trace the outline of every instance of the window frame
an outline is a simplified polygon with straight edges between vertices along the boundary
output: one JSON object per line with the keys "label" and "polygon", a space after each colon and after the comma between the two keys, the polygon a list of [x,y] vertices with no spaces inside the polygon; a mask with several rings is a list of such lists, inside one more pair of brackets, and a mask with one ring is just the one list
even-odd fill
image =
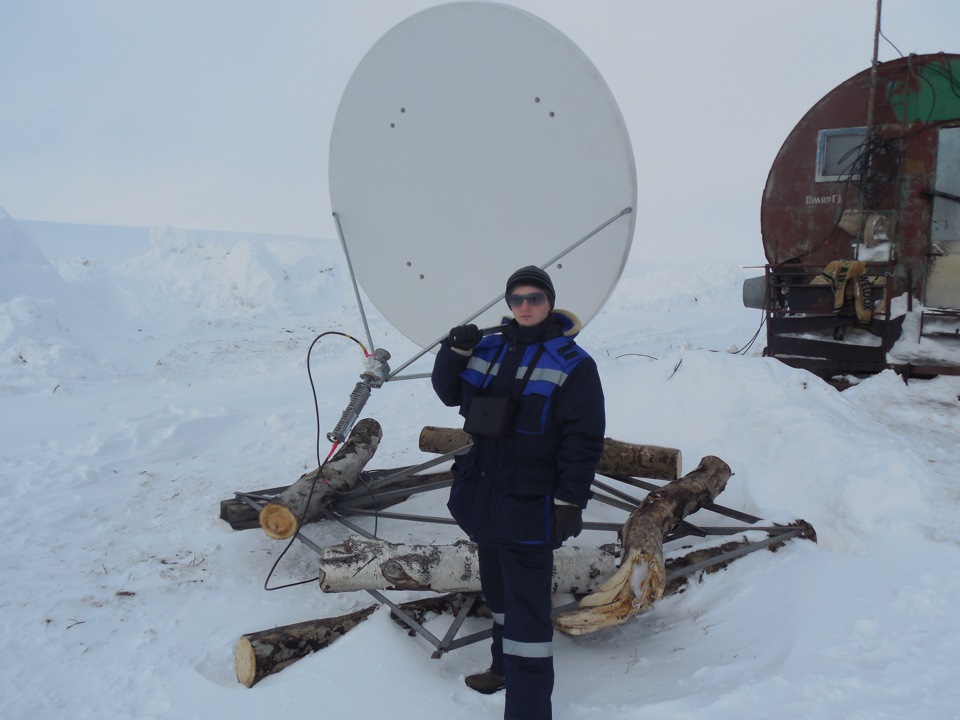
{"label": "window frame", "polygon": [[841,128],[823,129],[818,131],[815,173],[815,180],[818,184],[822,182],[859,181],[859,173],[849,174],[826,174],[824,164],[827,159],[827,153],[829,142],[832,138],[857,136],[862,141],[857,145],[862,146],[867,136],[867,130],[866,126]]}

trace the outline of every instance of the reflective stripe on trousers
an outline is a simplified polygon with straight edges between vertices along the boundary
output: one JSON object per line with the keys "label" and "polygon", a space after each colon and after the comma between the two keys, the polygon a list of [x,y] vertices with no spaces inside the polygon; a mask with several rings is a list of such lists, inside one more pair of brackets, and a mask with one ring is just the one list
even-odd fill
{"label": "reflective stripe on trousers", "polygon": [[534,658],[541,658],[552,657],[553,653],[553,642],[530,643],[510,640],[505,638],[503,641],[503,653],[521,657]]}

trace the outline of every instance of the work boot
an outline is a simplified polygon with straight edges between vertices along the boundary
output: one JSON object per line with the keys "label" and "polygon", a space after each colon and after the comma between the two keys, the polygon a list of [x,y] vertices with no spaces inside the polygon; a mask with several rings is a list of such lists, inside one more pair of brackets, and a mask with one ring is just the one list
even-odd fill
{"label": "work boot", "polygon": [[505,688],[505,680],[503,676],[495,673],[489,669],[483,672],[470,675],[465,677],[465,684],[472,689],[483,694],[493,694]]}

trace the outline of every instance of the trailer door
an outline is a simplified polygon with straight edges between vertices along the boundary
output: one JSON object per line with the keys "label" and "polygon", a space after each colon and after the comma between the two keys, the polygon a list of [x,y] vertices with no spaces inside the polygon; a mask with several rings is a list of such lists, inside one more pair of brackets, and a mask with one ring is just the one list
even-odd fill
{"label": "trailer door", "polygon": [[932,209],[930,243],[923,302],[926,307],[960,308],[960,127],[939,129],[935,186],[932,190]]}

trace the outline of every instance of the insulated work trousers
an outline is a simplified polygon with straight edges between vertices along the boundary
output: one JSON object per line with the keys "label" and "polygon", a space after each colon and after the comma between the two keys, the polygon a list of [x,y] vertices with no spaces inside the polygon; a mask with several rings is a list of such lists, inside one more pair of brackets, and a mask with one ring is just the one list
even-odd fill
{"label": "insulated work trousers", "polygon": [[486,602],[494,617],[491,670],[504,676],[506,685],[505,720],[551,720],[551,698],[554,682],[552,647],[551,597],[553,566],[553,550],[541,547],[493,546],[479,545],[478,552],[481,585]]}

